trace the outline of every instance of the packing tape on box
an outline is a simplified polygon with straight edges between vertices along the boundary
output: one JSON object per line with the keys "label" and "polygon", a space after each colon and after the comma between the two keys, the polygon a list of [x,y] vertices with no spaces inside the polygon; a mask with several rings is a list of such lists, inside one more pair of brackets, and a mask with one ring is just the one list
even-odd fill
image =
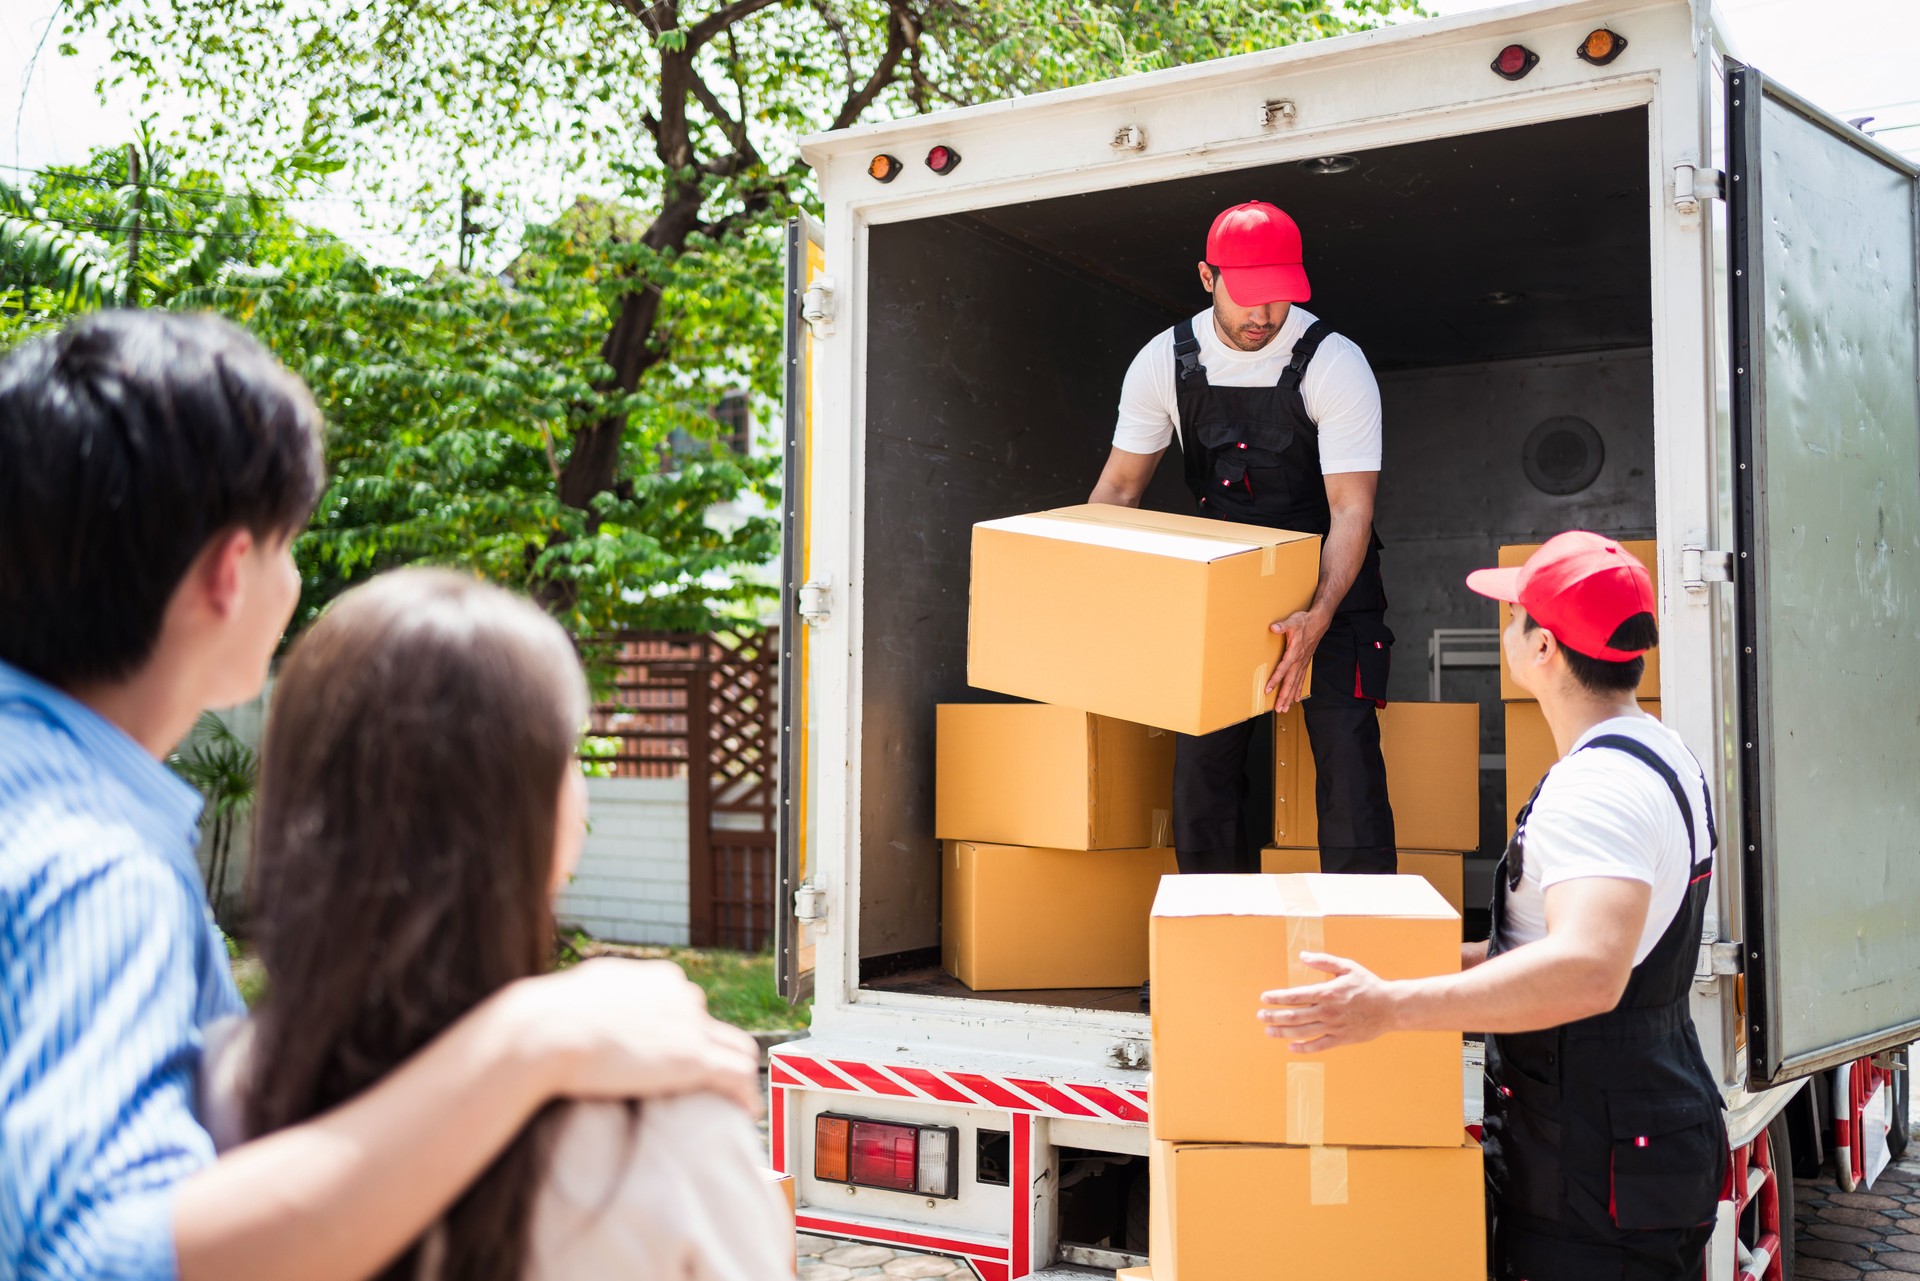
{"label": "packing tape on box", "polygon": [[1262,568],[1261,572],[1263,577],[1272,575],[1276,572],[1278,545],[1268,545],[1263,549],[1262,558]]}
{"label": "packing tape on box", "polygon": [[1165,809],[1153,809],[1152,814],[1152,838],[1149,844],[1154,848],[1162,849],[1171,847],[1170,811]]}
{"label": "packing tape on box", "polygon": [[1272,668],[1272,664],[1261,664],[1254,669],[1252,684],[1251,715],[1258,716],[1272,708],[1272,697],[1266,693],[1265,685]]}
{"label": "packing tape on box", "polygon": [[[1324,1138],[1325,1069],[1322,1061],[1291,1061],[1286,1067],[1287,1143],[1297,1145],[1319,1145]],[[1324,951],[1324,917],[1301,913],[1288,916],[1286,971],[1288,987],[1308,986],[1324,980],[1329,976],[1302,963],[1300,953]],[[1289,1046],[1287,1054],[1296,1054]]]}
{"label": "packing tape on box", "polygon": [[1345,1148],[1315,1146],[1310,1149],[1309,1162],[1310,1205],[1345,1205],[1348,1201],[1348,1180],[1347,1153]]}

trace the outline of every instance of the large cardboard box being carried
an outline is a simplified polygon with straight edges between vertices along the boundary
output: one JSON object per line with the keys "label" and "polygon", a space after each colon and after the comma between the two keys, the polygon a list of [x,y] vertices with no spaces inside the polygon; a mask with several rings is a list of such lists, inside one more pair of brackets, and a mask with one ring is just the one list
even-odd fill
{"label": "large cardboard box being carried", "polygon": [[[1559,758],[1559,753],[1539,703],[1527,702],[1508,702],[1504,707],[1506,778],[1506,827],[1511,832],[1521,810],[1532,796],[1534,789]],[[1638,703],[1642,711],[1658,719],[1660,715],[1660,701],[1649,700]]]}
{"label": "large cardboard box being carried", "polygon": [[1266,990],[1322,982],[1329,976],[1299,963],[1302,950],[1351,958],[1385,979],[1414,978],[1459,971],[1461,918],[1425,880],[1415,876],[1209,875],[1168,877],[1161,882],[1152,915],[1152,1062],[1150,1124],[1152,1137],[1176,1141],[1321,1145],[1450,1146],[1458,1144],[1464,1121],[1459,1033],[1404,1032],[1315,1054],[1294,1053],[1283,1038],[1269,1037],[1255,1015]]}
{"label": "large cardboard box being carried", "polygon": [[[1653,578],[1657,599],[1659,578],[1657,563],[1657,543],[1653,540],[1621,540],[1621,548],[1641,561]],[[1641,700],[1657,700],[1660,694],[1659,649],[1647,652],[1644,674],[1635,696]],[[1498,566],[1503,567],[1521,567],[1540,544],[1502,546],[1498,554]],[[1514,682],[1503,660],[1500,671],[1501,699],[1511,701],[1527,701],[1532,697]],[[1503,602],[1498,605],[1500,630],[1504,631],[1511,618],[1511,607]]]}
{"label": "large cardboard box being carried", "polygon": [[1320,539],[1316,535],[1105,505],[1089,505],[983,522],[974,527],[967,680],[976,687],[1189,734],[1204,734],[1245,720],[1272,707],[1264,688],[1281,648],[1269,625],[1310,604],[1318,580]]}
{"label": "large cardboard box being carried", "polygon": [[[1463,855],[1458,852],[1419,850],[1398,850],[1397,855],[1397,871],[1399,875],[1419,876],[1433,886],[1457,913],[1464,913]],[[1261,871],[1266,874],[1308,874],[1321,872],[1318,849],[1296,849],[1268,846],[1262,850]]]}
{"label": "large cardboard box being carried", "polygon": [[1152,1281],[1247,1281],[1251,1277],[1284,1276],[1290,1281],[1361,1281],[1407,1276],[1427,1281],[1483,1281],[1486,1277],[1483,1154],[1457,1127],[1450,1147],[1364,1148],[1152,1143],[1150,1155],[1150,1252]]}
{"label": "large cardboard box being carried", "polygon": [[[1377,714],[1398,846],[1426,850],[1467,850],[1479,847],[1479,791],[1480,709],[1477,703],[1404,703],[1391,703]],[[1317,773],[1300,703],[1275,716],[1275,784],[1273,844],[1284,848],[1318,848],[1319,840],[1316,788]]]}
{"label": "large cardboard box being carried", "polygon": [[1148,969],[1148,917],[1161,877],[1176,872],[1174,851],[1164,848],[1088,852],[948,841],[943,851],[942,966],[974,991],[1137,986],[1146,980]]}
{"label": "large cardboard box being carried", "polygon": [[1168,732],[1070,709],[1040,704],[944,704],[937,708],[935,837],[1072,850],[1102,850],[1169,846],[1174,739]]}

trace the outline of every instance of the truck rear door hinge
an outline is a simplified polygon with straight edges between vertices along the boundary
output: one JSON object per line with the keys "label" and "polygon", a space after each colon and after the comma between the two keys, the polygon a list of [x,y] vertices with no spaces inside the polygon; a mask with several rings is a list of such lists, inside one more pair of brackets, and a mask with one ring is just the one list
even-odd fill
{"label": "truck rear door hinge", "polygon": [[1728,583],[1732,581],[1732,556],[1730,552],[1709,549],[1705,545],[1705,536],[1703,532],[1687,537],[1681,548],[1681,580],[1683,588],[1690,592],[1704,592],[1709,583]]}
{"label": "truck rear door hinge", "polygon": [[803,621],[813,627],[820,627],[831,618],[831,580],[828,575],[808,581],[800,586],[797,593],[797,612]]}
{"label": "truck rear door hinge", "polygon": [[1734,976],[1744,972],[1744,958],[1743,945],[1738,941],[1718,941],[1701,944],[1697,961],[1695,978],[1697,982],[1708,982],[1719,976]]}
{"label": "truck rear door hinge", "polygon": [[825,889],[808,879],[794,892],[794,912],[796,921],[802,925],[819,925],[825,922],[827,914],[827,899]]}
{"label": "truck rear door hinge", "polygon": [[830,276],[822,275],[814,279],[806,288],[803,296],[801,313],[812,337],[822,339],[832,335],[835,312],[834,298],[835,282]]}
{"label": "truck rear door hinge", "polygon": [[1690,215],[1699,212],[1702,201],[1709,199],[1725,199],[1726,185],[1724,171],[1698,166],[1689,163],[1674,166],[1673,206],[1682,215]]}

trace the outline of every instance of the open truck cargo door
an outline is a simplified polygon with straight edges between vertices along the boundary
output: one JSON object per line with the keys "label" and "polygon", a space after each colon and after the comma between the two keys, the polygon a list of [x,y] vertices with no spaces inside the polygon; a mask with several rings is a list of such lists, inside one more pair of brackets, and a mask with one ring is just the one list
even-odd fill
{"label": "open truck cargo door", "polygon": [[1916,320],[1917,171],[1913,164],[1770,83],[1755,69],[1729,63],[1727,85],[1731,348],[1740,693],[1738,718],[1750,1085],[1777,1084],[1920,1037],[1920,636],[1920,337]]}
{"label": "open truck cargo door", "polygon": [[799,894],[813,870],[810,861],[814,756],[808,735],[810,622],[807,586],[811,583],[808,494],[813,419],[812,334],[805,314],[808,289],[824,271],[824,228],[803,212],[787,224],[785,248],[785,337],[782,598],[779,767],[780,795],[776,856],[778,886],[775,916],[778,991],[796,1005],[813,993],[814,933],[798,919]]}

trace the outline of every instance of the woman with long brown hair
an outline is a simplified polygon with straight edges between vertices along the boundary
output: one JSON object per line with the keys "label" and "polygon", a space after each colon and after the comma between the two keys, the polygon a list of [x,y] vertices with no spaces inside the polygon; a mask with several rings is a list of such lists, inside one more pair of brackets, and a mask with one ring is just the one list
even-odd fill
{"label": "woman with long brown hair", "polygon": [[[490,995],[548,970],[555,942],[550,896],[570,877],[584,836],[586,791],[575,753],[588,708],[585,681],[568,637],[546,614],[516,596],[446,571],[400,570],[344,594],[292,649],[273,694],[252,843],[255,930],[269,993],[246,1027],[209,1053],[207,1115],[217,1141],[264,1134],[318,1114],[366,1089]],[[763,1281],[792,1274],[792,1233],[776,1195],[758,1172],[759,1144],[745,1115],[718,1097],[698,1094],[637,1104],[556,1102],[536,1117],[430,1230],[381,1273],[383,1281],[512,1281],[516,1278],[619,1277],[664,1281]]]}

